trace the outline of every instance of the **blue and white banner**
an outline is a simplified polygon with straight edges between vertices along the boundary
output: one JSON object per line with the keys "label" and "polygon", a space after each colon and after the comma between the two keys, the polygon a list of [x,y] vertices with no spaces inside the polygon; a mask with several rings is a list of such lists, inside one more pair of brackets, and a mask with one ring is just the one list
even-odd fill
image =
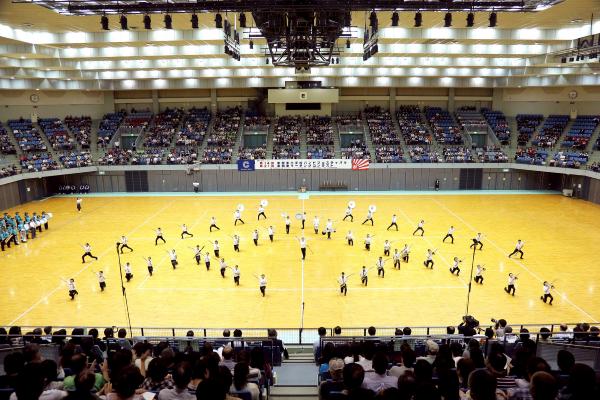
{"label": "blue and white banner", "polygon": [[254,171],[255,169],[255,160],[239,160],[237,161],[238,171]]}

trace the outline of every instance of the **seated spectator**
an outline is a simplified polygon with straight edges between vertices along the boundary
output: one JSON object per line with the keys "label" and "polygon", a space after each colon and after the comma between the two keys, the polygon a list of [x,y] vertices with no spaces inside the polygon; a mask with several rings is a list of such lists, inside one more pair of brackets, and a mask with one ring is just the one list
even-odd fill
{"label": "seated spectator", "polygon": [[370,390],[363,388],[362,384],[363,384],[365,373],[362,367],[356,363],[352,363],[344,366],[343,372],[344,394],[346,394],[348,399],[357,400],[374,399],[374,393]]}
{"label": "seated spectator", "polygon": [[527,375],[526,379],[515,379],[516,387],[506,390],[510,400],[526,400],[530,399],[530,383],[533,375],[537,372],[545,372],[549,374],[551,370],[549,365],[546,362],[546,361],[538,357],[531,357],[527,363]]}
{"label": "seated spectator", "polygon": [[229,345],[228,345],[223,348],[222,353],[222,360],[219,364],[219,366],[224,366],[226,367],[233,373],[236,362],[233,358],[234,357],[234,353],[233,348]]}
{"label": "seated spectator", "polygon": [[556,400],[558,393],[558,388],[557,383],[554,377],[550,374],[544,371],[540,371],[533,374],[530,380],[530,393],[532,400]]}
{"label": "seated spectator", "polygon": [[16,379],[15,390],[10,396],[10,400],[36,400],[60,400],[68,395],[65,391],[53,389],[45,390],[46,382],[42,365],[39,363],[29,363],[24,366]]}
{"label": "seated spectator", "polygon": [[86,369],[78,374],[75,378],[75,389],[68,392],[66,399],[69,400],[99,400],[99,397],[94,393],[95,375],[92,370]]}
{"label": "seated spectator", "polygon": [[391,367],[388,374],[392,376],[400,377],[408,372],[414,372],[414,364],[416,361],[416,353],[408,345],[404,345],[401,351],[401,355],[402,363],[400,366],[396,365]]}
{"label": "seated spectator", "polygon": [[[75,379],[77,375],[84,371],[87,367],[87,357],[83,354],[76,354],[71,357],[71,359],[69,363],[71,374],[65,377],[63,382],[64,386],[64,390],[70,391],[71,390],[75,390]],[[95,382],[94,387],[97,392],[102,389],[105,383],[105,379],[101,373],[95,373]]]}
{"label": "seated spectator", "polygon": [[5,374],[0,377],[0,389],[16,388],[17,383],[20,372],[23,370],[25,364],[25,360],[21,352],[9,352],[4,358],[3,362],[3,366]]}
{"label": "seated spectator", "polygon": [[502,390],[506,390],[512,388],[516,386],[515,378],[512,376],[508,376],[507,367],[507,357],[503,354],[499,352],[493,352],[488,356],[486,365],[489,372],[496,378],[497,384],[498,389]]}
{"label": "seated spectator", "polygon": [[319,399],[328,399],[332,392],[342,392],[344,388],[343,379],[344,361],[339,358],[332,358],[329,362],[329,372],[331,378],[322,382],[319,386]]}
{"label": "seated spectator", "polygon": [[319,327],[318,330],[319,339],[316,340],[313,344],[313,353],[315,362],[319,362],[318,361],[320,357],[321,349],[321,338],[322,338],[327,335],[325,334],[327,333],[325,328],[323,327]]}
{"label": "seated spectator", "polygon": [[388,388],[397,388],[397,377],[387,375],[388,359],[384,352],[378,352],[373,356],[372,365],[374,371],[366,373],[362,386],[363,388],[371,390],[376,393],[378,393]]}
{"label": "seated spectator", "polygon": [[505,397],[497,397],[498,395],[503,396],[503,393],[496,390],[497,384],[496,377],[486,370],[479,369],[474,371],[470,374],[468,382],[469,390],[467,393],[467,398],[474,400],[498,400]]}
{"label": "seated spectator", "polygon": [[422,357],[418,357],[417,360],[424,360],[432,364],[434,363],[436,357],[439,350],[439,345],[435,342],[432,340],[427,340],[425,344],[426,346],[426,355]]}
{"label": "seated spectator", "polygon": [[562,389],[559,396],[560,399],[577,400],[590,400],[599,398],[600,394],[598,391],[598,387],[594,370],[588,365],[578,363],[573,366],[569,375],[567,386]]}
{"label": "seated spectator", "polygon": [[248,382],[249,368],[245,362],[241,362],[236,364],[234,368],[233,383],[231,386],[230,391],[231,394],[246,393],[250,393],[252,400],[259,400],[260,392],[258,386],[254,383]]}
{"label": "seated spectator", "polygon": [[190,383],[192,376],[192,370],[190,364],[186,362],[181,362],[175,366],[172,375],[175,387],[170,389],[165,388],[160,391],[157,396],[157,400],[193,400],[195,396],[188,391],[188,384]]}
{"label": "seated spectator", "polygon": [[229,391],[232,383],[232,375],[228,369],[222,366],[218,368],[210,374],[208,378],[201,381],[198,385],[196,392],[196,396],[197,400],[204,400],[208,399],[213,400],[235,400],[240,398],[229,395]]}
{"label": "seated spectator", "polygon": [[144,400],[141,395],[136,394],[136,390],[139,388],[143,381],[143,378],[138,369],[134,366],[130,364],[118,369],[118,373],[115,373],[111,384],[106,385],[99,394],[104,394],[104,400]]}
{"label": "seated spectator", "polygon": [[134,365],[140,369],[140,373],[145,377],[149,364],[153,359],[151,356],[152,352],[152,345],[143,342],[137,342],[133,347],[136,359],[135,357]]}
{"label": "seated spectator", "polygon": [[174,387],[174,383],[168,372],[167,368],[164,361],[160,358],[153,358],[148,365],[148,368],[146,372],[146,377],[142,384],[142,388],[148,391],[157,392],[163,389],[170,389]]}

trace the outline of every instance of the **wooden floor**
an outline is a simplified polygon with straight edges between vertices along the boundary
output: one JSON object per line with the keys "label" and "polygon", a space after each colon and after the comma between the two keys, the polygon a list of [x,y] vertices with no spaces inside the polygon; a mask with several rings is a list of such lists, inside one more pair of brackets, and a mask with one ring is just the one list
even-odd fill
{"label": "wooden floor", "polygon": [[[487,265],[484,285],[473,285],[470,312],[481,321],[504,317],[510,321],[530,323],[596,321],[600,320],[600,267],[597,252],[600,247],[600,206],[555,195],[436,195],[312,196],[302,201],[297,195],[277,196],[260,195],[253,197],[91,197],[84,200],[82,213],[75,212],[75,198],[54,198],[26,204],[10,211],[52,211],[50,229],[34,240],[1,254],[0,325],[124,325],[126,321],[120,287],[115,242],[125,233],[135,251],[121,257],[133,265],[134,278],[126,285],[133,326],[256,327],[299,327],[301,323],[301,303],[304,295],[304,326],[404,326],[456,324],[465,311],[471,252],[468,245],[475,232],[484,232],[484,250],[476,253],[476,262]],[[382,252],[384,239],[394,240],[393,249],[407,243],[412,247],[411,260],[398,271],[387,261],[385,279],[377,278],[376,270],[371,270],[368,288],[361,287],[358,274],[361,265],[372,266]],[[222,280],[214,259],[210,272],[195,265],[191,248],[197,244],[213,250],[207,241],[216,239],[222,243],[222,253],[229,265],[238,264],[241,270],[241,285],[235,288],[230,269]],[[299,222],[293,219],[291,234],[286,236],[282,213],[293,215],[304,208],[308,212],[307,233],[310,250],[303,265],[296,237],[301,234]],[[313,215],[319,215],[323,227],[327,217],[334,219],[337,232],[330,241],[310,228]],[[556,282],[554,306],[540,302],[543,279]],[[357,274],[351,277],[347,297],[340,295],[336,280],[341,271]],[[503,290],[509,272],[520,273],[515,297],[507,295]],[[524,260],[506,258],[519,238],[526,242]],[[81,263],[82,243],[90,242],[99,261]],[[60,280],[74,277],[80,294],[74,302],[68,298],[66,285]],[[357,201],[354,223],[341,221],[349,199]],[[244,225],[233,227],[233,211],[238,203],[245,204]],[[433,271],[423,267],[426,248],[438,248]],[[454,255],[465,260],[460,277],[451,275],[448,269]],[[369,204],[376,204],[375,226],[361,225]],[[268,281],[267,297],[261,298],[255,274],[266,273]],[[267,220],[256,221],[256,210],[261,199],[268,198]],[[451,223],[457,228],[455,245],[441,241]],[[101,294],[94,272],[105,270],[108,288]],[[166,249],[176,249],[180,260],[178,270],[172,270]],[[154,246],[154,229],[162,226],[168,243]],[[424,238],[411,236],[420,218],[426,219]],[[155,275],[149,278],[143,258],[151,255],[155,263]],[[365,251],[362,243],[367,232],[375,235],[372,252]],[[241,253],[233,253],[231,235],[242,235]],[[392,213],[398,214],[399,231],[386,231]],[[193,238],[180,240],[180,224],[187,223]],[[350,228],[355,234],[355,247],[347,246],[343,236]],[[269,243],[265,230],[270,223],[276,228],[275,243]],[[222,231],[209,233],[209,220],[214,214]],[[258,247],[254,247],[250,234],[258,226],[261,235]]]}

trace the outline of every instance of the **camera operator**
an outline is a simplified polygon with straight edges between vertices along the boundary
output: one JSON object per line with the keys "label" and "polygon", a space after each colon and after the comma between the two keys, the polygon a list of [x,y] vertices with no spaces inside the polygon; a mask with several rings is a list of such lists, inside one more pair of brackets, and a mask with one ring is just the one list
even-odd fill
{"label": "camera operator", "polygon": [[504,319],[499,319],[497,320],[492,318],[491,321],[495,324],[494,328],[496,337],[500,338],[504,337],[505,333],[505,329],[507,325],[507,321]]}

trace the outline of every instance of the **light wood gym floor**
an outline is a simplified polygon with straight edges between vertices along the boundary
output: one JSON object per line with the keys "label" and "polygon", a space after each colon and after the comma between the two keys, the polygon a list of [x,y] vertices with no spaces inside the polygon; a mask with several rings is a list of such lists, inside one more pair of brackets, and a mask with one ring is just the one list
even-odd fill
{"label": "light wood gym floor", "polygon": [[[600,271],[597,252],[600,247],[600,206],[555,195],[476,195],[325,195],[311,194],[308,200],[300,200],[297,194],[278,196],[263,194],[255,196],[209,196],[85,197],[81,214],[75,211],[75,198],[64,197],[29,203],[7,211],[53,212],[50,228],[37,238],[1,254],[0,325],[64,325],[123,326],[126,322],[114,243],[125,233],[134,252],[121,257],[133,265],[134,278],[126,284],[133,326],[224,327],[299,327],[301,323],[301,302],[304,295],[304,327],[333,326],[404,326],[457,324],[464,313],[471,261],[470,240],[476,232],[483,232],[483,250],[476,253],[476,263],[486,264],[484,285],[473,285],[469,312],[485,323],[491,318],[505,318],[513,323],[596,322],[600,319]],[[375,268],[370,271],[368,288],[362,287],[357,273],[362,265],[372,266],[382,252],[385,238],[394,241],[392,249],[407,243],[412,247],[410,262],[397,271],[388,260],[384,279],[378,278]],[[213,252],[208,239],[222,242],[221,252],[229,265],[238,264],[241,270],[241,287],[234,287],[230,269],[223,280],[214,256],[210,272],[195,264],[191,248],[198,244]],[[293,215],[305,208],[308,215],[306,232],[310,249],[302,265],[299,248],[300,222],[292,217],[291,235],[286,235],[282,213]],[[312,217],[317,214],[323,228],[328,217],[334,219],[337,231],[330,240],[312,231]],[[553,307],[540,301],[543,279],[555,282]],[[515,297],[507,295],[503,290],[509,272],[520,273]],[[81,264],[81,245],[88,241],[100,260]],[[347,297],[341,296],[336,280],[342,270],[351,274]],[[517,239],[525,240],[525,260],[507,258]],[[426,248],[439,249],[433,271],[423,267]],[[245,204],[244,225],[233,227],[233,211],[238,203]],[[267,297],[261,298],[255,276],[265,272],[268,280]],[[72,302],[62,279],[75,278],[79,294]],[[454,255],[464,260],[460,277],[450,274],[448,269]],[[355,200],[354,222],[341,222],[348,200]],[[375,226],[361,225],[370,204],[376,205]],[[268,199],[267,220],[255,221],[260,199]],[[95,271],[105,270],[108,288],[100,294]],[[450,224],[456,226],[455,245],[441,242]],[[175,248],[181,264],[173,271],[166,250]],[[424,238],[410,236],[421,218],[426,219]],[[162,226],[167,244],[154,245],[155,227]],[[363,240],[367,232],[375,235],[371,253],[364,250]],[[153,256],[155,275],[149,278],[143,257]],[[241,234],[241,253],[234,253],[230,235]],[[399,231],[386,231],[393,212],[398,215]],[[186,222],[194,238],[180,240],[181,224]],[[210,216],[215,216],[222,231],[208,233]],[[355,233],[355,247],[347,246],[344,237],[349,228]],[[276,228],[275,242],[270,244],[265,230],[270,223]],[[251,230],[260,228],[259,247],[252,245]]]}

